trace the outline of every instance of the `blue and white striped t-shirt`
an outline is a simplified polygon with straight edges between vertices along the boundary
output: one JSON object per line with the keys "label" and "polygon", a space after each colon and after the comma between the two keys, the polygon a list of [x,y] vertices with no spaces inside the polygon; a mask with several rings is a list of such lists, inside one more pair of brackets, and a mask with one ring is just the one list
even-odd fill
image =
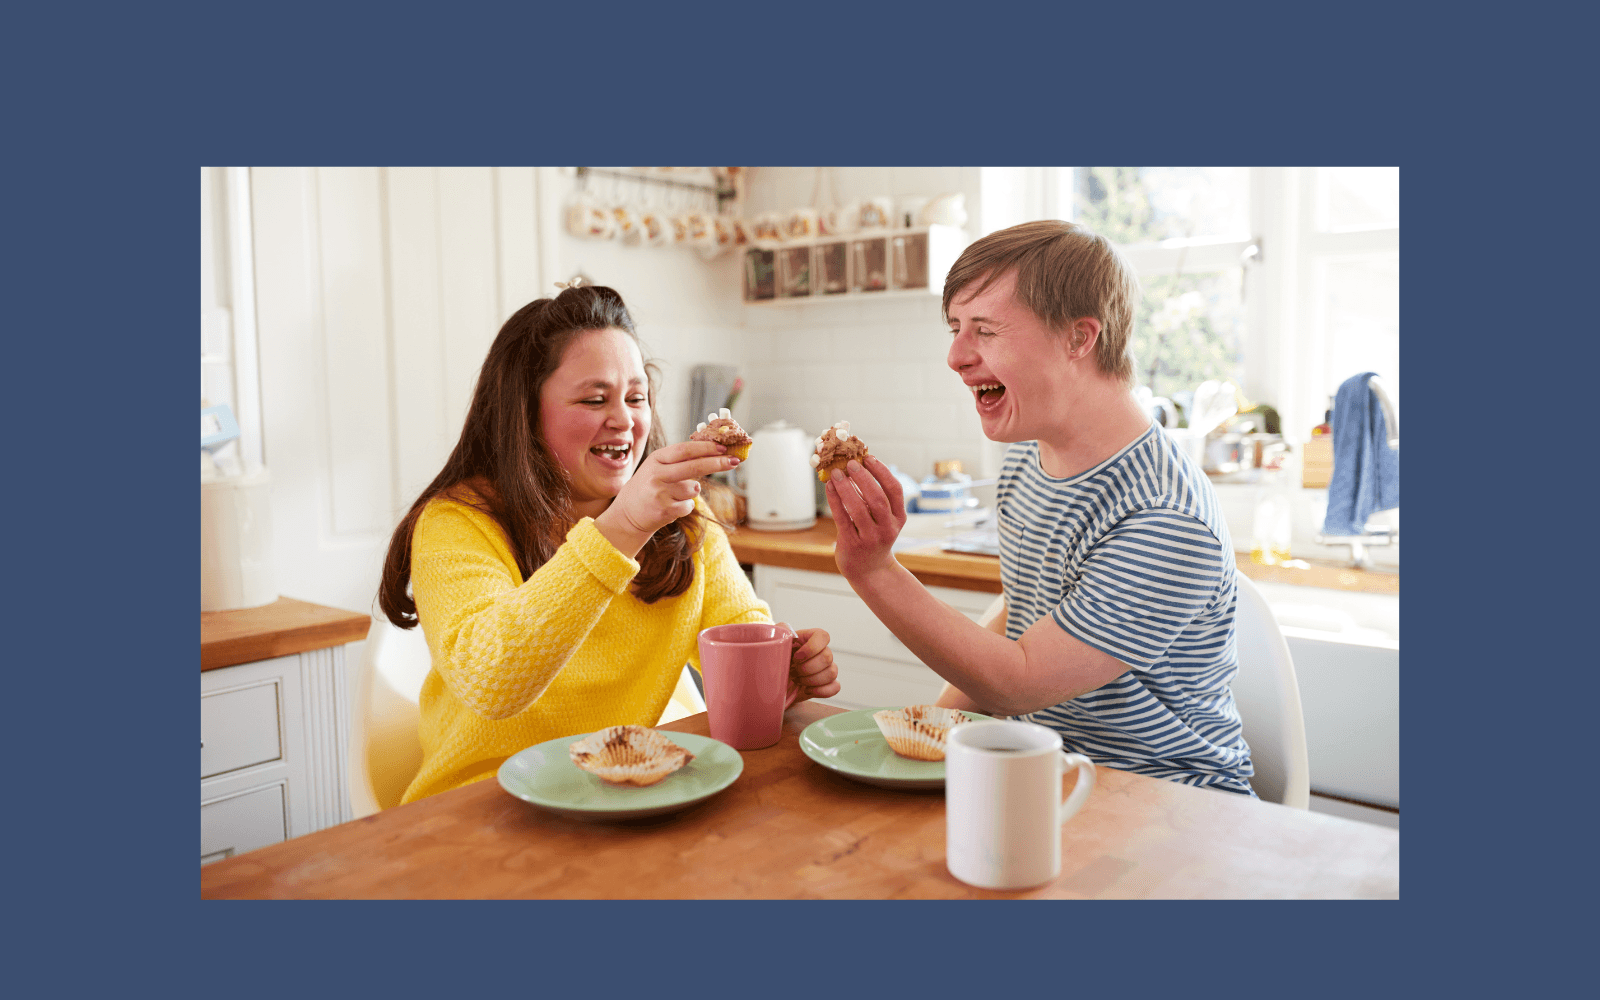
{"label": "blue and white striped t-shirt", "polygon": [[1097,467],[1067,479],[1051,478],[1040,467],[1038,441],[1017,443],[1007,451],[998,485],[998,524],[1008,637],[1015,640],[1045,614],[1073,637],[1122,661],[1132,669],[1097,690],[1018,718],[1058,730],[1067,748],[1104,765],[1178,782],[1253,795],[1248,780],[1254,771],[1230,687],[1237,665],[1234,630],[1236,572],[1231,541],[1211,484],[1157,425],[1150,430]]}

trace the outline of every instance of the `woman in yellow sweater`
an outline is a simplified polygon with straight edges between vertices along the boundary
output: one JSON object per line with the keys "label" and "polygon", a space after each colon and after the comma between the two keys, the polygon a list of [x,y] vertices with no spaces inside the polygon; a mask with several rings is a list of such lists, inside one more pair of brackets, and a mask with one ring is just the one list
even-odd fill
{"label": "woman in yellow sweater", "polygon": [[[720,527],[700,498],[701,477],[732,468],[739,461],[714,442],[667,443],[655,412],[654,366],[643,362],[632,321],[620,295],[608,287],[573,285],[551,299],[539,299],[516,312],[501,328],[485,360],[459,441],[442,471],[422,493],[392,536],[378,596],[382,611],[400,628],[423,627],[433,662],[420,694],[423,766],[401,800],[407,802],[492,776],[507,757],[538,742],[621,724],[656,725],[687,663],[699,669],[697,634],[706,627],[736,622],[770,622],[770,608],[754,594]],[[790,665],[801,698],[830,696],[840,691],[827,633],[819,629],[795,629],[802,640]]]}

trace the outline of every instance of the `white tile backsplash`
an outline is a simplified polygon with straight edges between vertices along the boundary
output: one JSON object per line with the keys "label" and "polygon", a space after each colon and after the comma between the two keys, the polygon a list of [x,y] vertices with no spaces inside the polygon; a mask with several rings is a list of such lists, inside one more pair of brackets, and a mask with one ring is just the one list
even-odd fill
{"label": "white tile backsplash", "polygon": [[[930,473],[934,460],[958,458],[974,477],[981,475],[983,441],[970,395],[945,362],[949,339],[937,291],[924,296],[868,297],[789,304],[744,304],[742,366],[751,394],[748,416],[755,429],[781,417],[815,435],[837,419],[848,419],[877,456],[919,480]],[[880,195],[932,197],[952,191],[966,192],[968,212],[976,212],[978,194],[977,169],[961,167],[827,167],[819,198],[826,205],[831,193],[841,202]],[[753,168],[746,210],[752,214],[810,204],[818,177],[814,168]]]}

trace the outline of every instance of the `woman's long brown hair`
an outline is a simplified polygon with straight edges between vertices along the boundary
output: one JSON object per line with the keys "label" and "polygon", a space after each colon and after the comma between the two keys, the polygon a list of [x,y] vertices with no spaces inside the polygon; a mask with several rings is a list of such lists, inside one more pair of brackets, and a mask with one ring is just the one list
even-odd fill
{"label": "woman's long brown hair", "polygon": [[[440,474],[423,490],[391,537],[378,594],[379,605],[391,622],[404,630],[417,625],[416,604],[408,589],[411,573],[412,537],[422,510],[436,497],[471,505],[488,515],[505,531],[524,580],[554,555],[572,522],[569,475],[544,442],[539,425],[540,389],[560,363],[566,348],[580,333],[614,327],[637,339],[634,324],[619,293],[605,286],[579,286],[522,307],[503,324],[483,364],[461,436]],[[704,524],[696,511],[657,530],[637,557],[641,567],[633,585],[634,594],[647,603],[684,592],[693,580],[692,556],[704,538]],[[647,363],[651,428],[640,461],[667,442],[656,412],[657,369]]]}

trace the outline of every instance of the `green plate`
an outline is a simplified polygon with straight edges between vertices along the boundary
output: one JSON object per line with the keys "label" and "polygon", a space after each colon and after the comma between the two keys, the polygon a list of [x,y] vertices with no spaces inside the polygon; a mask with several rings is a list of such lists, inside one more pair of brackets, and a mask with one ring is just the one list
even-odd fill
{"label": "green plate", "polygon": [[[813,723],[802,732],[799,742],[802,751],[813,761],[844,776],[870,784],[899,789],[934,789],[943,787],[945,778],[945,762],[916,761],[896,755],[883,737],[872,715],[884,709],[869,709],[834,715]],[[992,717],[971,712],[963,713],[973,720],[988,720]]]}
{"label": "green plate", "polygon": [[506,759],[497,771],[500,785],[511,795],[554,812],[579,819],[632,819],[669,813],[699,803],[731,785],[743,771],[742,755],[725,743],[697,734],[660,731],[663,736],[695,755],[689,763],[656,784],[643,787],[613,786],[572,763],[567,747],[591,734],[561,737],[528,748]]}

